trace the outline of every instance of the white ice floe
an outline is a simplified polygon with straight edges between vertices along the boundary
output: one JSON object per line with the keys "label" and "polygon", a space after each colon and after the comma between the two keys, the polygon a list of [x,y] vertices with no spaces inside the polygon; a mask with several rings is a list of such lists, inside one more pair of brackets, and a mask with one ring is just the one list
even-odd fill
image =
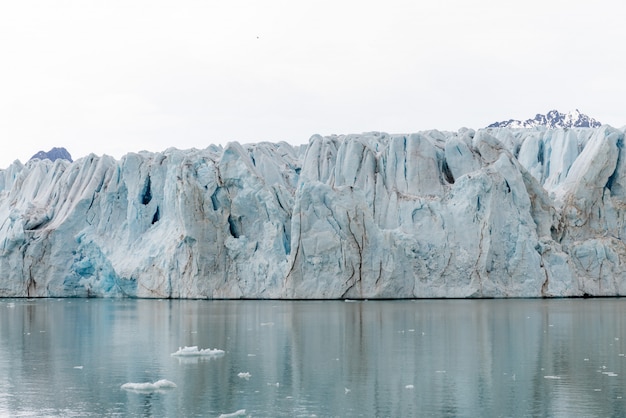
{"label": "white ice floe", "polygon": [[405,389],[414,389],[414,385],[410,384],[409,384],[405,386]]}
{"label": "white ice floe", "polygon": [[543,377],[546,379],[558,380],[562,378],[559,376],[551,375],[547,375]]}
{"label": "white ice floe", "polygon": [[143,383],[126,383],[121,386],[121,389],[137,392],[153,392],[162,390],[166,390],[176,388],[176,384],[170,381],[165,379],[161,379],[153,383],[149,382]]}
{"label": "white ice floe", "polygon": [[245,409],[241,409],[232,413],[228,413],[219,415],[219,418],[228,418],[241,416],[245,416],[246,415],[246,411]]}
{"label": "white ice floe", "polygon": [[200,349],[196,346],[184,347],[179,347],[179,350],[171,354],[173,356],[187,357],[204,356],[209,356],[216,357],[224,355],[226,351],[219,349]]}
{"label": "white ice floe", "polygon": [[81,366],[75,366],[72,368],[77,369],[83,369],[83,368],[82,364]]}
{"label": "white ice floe", "polygon": [[238,377],[243,379],[248,380],[250,379],[251,375],[249,372],[240,372],[239,374],[238,372]]}

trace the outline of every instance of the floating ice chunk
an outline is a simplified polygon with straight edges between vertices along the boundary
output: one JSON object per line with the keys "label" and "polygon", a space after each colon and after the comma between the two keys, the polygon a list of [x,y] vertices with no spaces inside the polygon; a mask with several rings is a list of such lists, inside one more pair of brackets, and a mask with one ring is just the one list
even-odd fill
{"label": "floating ice chunk", "polygon": [[610,377],[615,377],[619,375],[613,372],[602,372],[602,374],[603,374]]}
{"label": "floating ice chunk", "polygon": [[546,379],[558,380],[562,378],[560,376],[552,375],[547,375],[543,377]]}
{"label": "floating ice chunk", "polygon": [[409,384],[405,386],[405,389],[414,389],[414,385],[410,384]]}
{"label": "floating ice chunk", "polygon": [[77,369],[83,369],[83,368],[82,364],[81,366],[75,366],[72,368]]}
{"label": "floating ice chunk", "polygon": [[260,326],[273,326],[274,324],[274,322],[267,322],[263,323],[260,323]]}
{"label": "floating ice chunk", "polygon": [[232,413],[222,414],[218,417],[221,418],[229,418],[233,417],[244,416],[246,415],[246,410],[244,409],[240,409],[242,410],[238,410]]}
{"label": "floating ice chunk", "polygon": [[268,386],[272,386],[279,387],[280,385],[280,383],[278,382],[274,383],[267,383]]}
{"label": "floating ice chunk", "polygon": [[251,375],[249,372],[240,372],[239,374],[238,372],[238,377],[243,379],[248,380],[250,379]]}
{"label": "floating ice chunk", "polygon": [[153,383],[148,382],[144,383],[126,383],[121,386],[121,389],[137,392],[146,393],[176,388],[176,384],[170,381],[165,379],[161,379]]}
{"label": "floating ice chunk", "polygon": [[200,356],[209,356],[216,357],[221,356],[225,354],[225,350],[215,349],[200,349],[196,346],[184,347],[179,347],[179,350],[171,354],[173,356],[189,357]]}
{"label": "floating ice chunk", "polygon": [[351,389],[347,388],[344,388],[344,393],[347,394],[351,392]]}

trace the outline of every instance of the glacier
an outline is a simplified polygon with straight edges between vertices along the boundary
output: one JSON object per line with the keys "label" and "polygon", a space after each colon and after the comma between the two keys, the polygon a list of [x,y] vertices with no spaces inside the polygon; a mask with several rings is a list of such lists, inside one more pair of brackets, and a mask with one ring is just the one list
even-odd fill
{"label": "glacier", "polygon": [[35,159],[24,164],[17,161],[0,172],[0,297],[79,297],[323,299],[558,297],[626,295],[626,165],[624,155],[624,131],[605,125],[599,128],[533,129],[490,128],[452,132],[433,130],[404,135],[377,132],[324,137],[315,134],[306,145],[293,146],[283,142],[242,145],[236,142],[202,149],[130,153],[118,160],[108,156],[89,155],[73,162]]}

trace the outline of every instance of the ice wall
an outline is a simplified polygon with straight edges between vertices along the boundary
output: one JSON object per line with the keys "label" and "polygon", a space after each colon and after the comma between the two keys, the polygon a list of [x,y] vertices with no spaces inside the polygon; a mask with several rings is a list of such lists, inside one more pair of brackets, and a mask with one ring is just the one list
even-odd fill
{"label": "ice wall", "polygon": [[120,160],[92,155],[74,162],[38,160],[23,165],[17,162],[0,172],[0,296],[91,296],[175,298],[328,298],[515,297],[618,295],[626,294],[626,253],[624,244],[626,211],[626,169],[623,156],[624,132],[606,126],[595,129],[493,129],[452,132],[429,131],[406,135],[376,133],[329,137],[313,136],[306,147],[266,143],[244,146],[237,143],[208,149],[129,154]]}

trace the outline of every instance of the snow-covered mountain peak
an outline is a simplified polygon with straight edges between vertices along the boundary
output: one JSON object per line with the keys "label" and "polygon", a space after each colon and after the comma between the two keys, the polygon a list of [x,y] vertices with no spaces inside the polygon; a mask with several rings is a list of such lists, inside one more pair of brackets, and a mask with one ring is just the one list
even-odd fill
{"label": "snow-covered mountain peak", "polygon": [[602,125],[599,121],[586,115],[576,109],[565,114],[555,110],[550,110],[546,115],[538,114],[534,118],[523,121],[511,119],[507,121],[496,122],[489,125],[488,128],[502,127],[513,128],[533,128],[537,127],[558,128],[570,128],[587,127],[596,128]]}

